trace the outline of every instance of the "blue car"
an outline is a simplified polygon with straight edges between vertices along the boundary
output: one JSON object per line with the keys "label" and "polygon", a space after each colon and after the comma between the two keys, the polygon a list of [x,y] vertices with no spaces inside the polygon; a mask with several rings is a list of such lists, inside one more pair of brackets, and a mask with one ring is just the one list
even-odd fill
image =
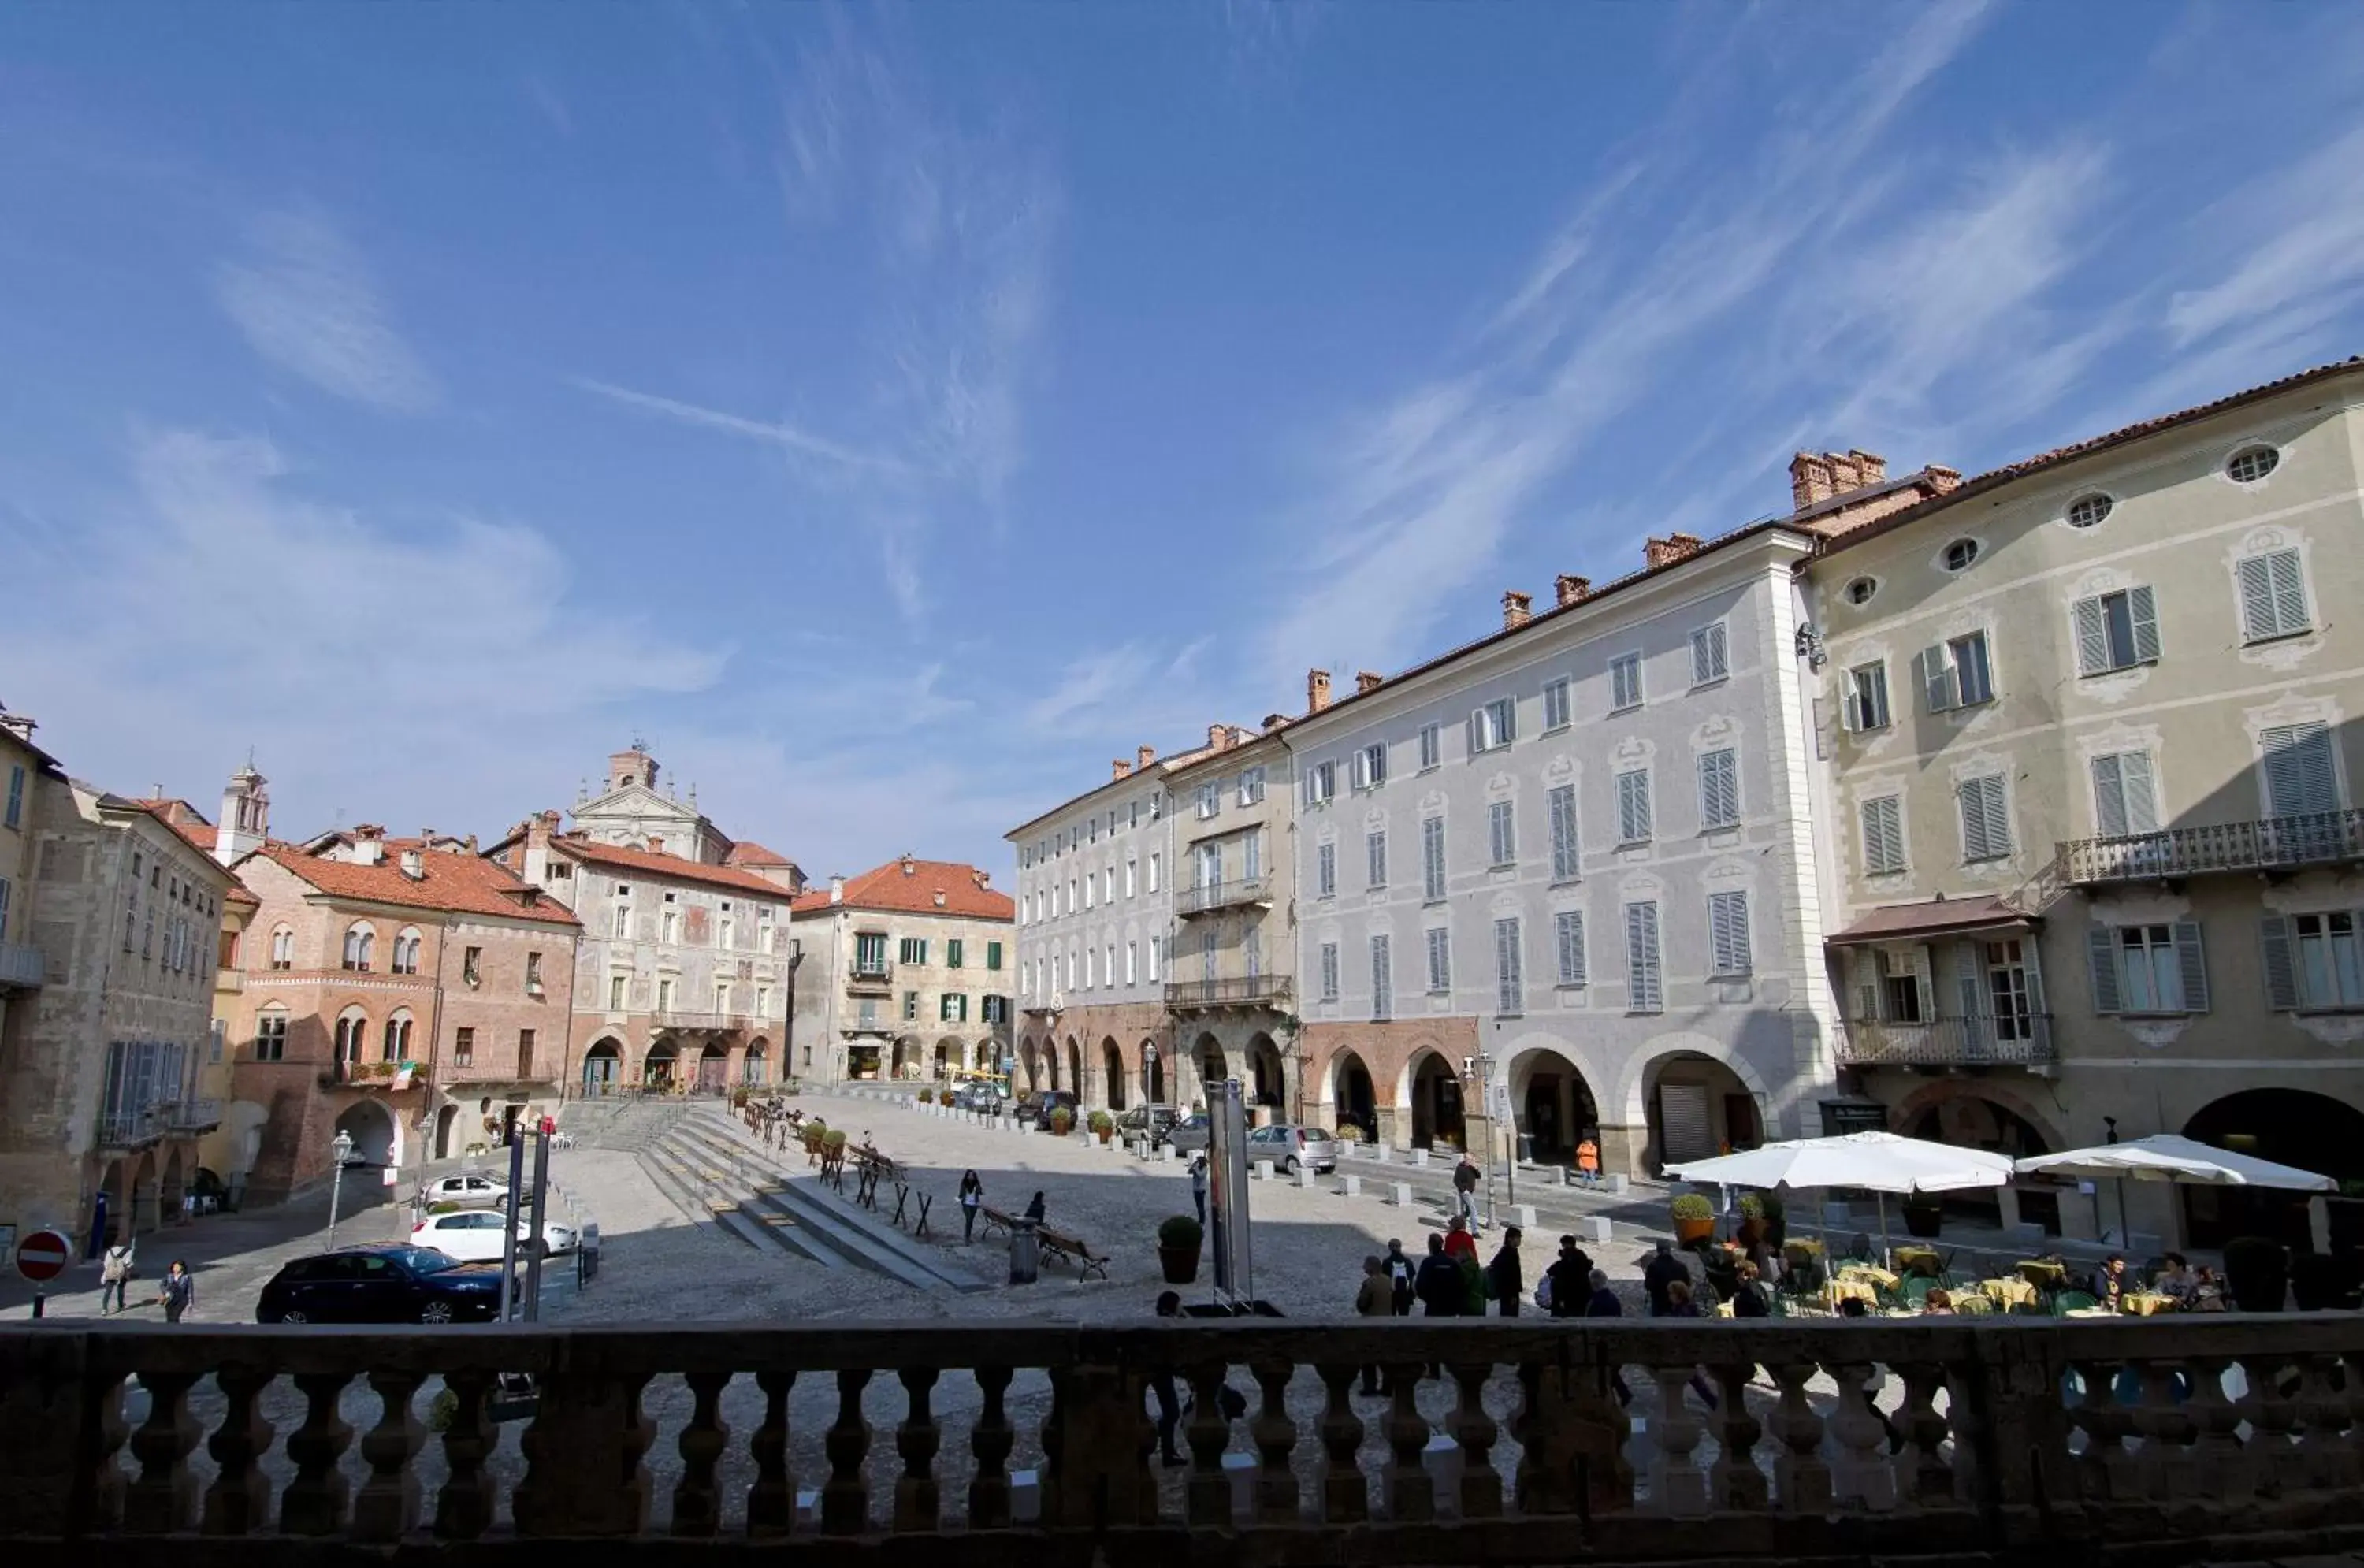
{"label": "blue car", "polygon": [[390,1245],[340,1250],[290,1261],[262,1289],[255,1314],[259,1323],[304,1323],[430,1324],[496,1320],[500,1315],[502,1273],[498,1265],[464,1264],[430,1247]]}

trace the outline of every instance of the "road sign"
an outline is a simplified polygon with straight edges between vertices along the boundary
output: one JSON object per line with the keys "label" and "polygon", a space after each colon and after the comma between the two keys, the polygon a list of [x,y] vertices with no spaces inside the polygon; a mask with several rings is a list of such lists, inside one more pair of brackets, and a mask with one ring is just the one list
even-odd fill
{"label": "road sign", "polygon": [[28,1234],[17,1249],[15,1255],[16,1265],[20,1274],[28,1281],[39,1284],[51,1280],[63,1272],[72,1257],[72,1244],[68,1237],[54,1229],[39,1229]]}

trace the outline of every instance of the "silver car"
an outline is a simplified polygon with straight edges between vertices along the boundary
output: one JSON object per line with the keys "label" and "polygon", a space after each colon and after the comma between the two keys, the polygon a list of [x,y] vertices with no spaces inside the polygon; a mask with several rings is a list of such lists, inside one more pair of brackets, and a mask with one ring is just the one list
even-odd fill
{"label": "silver car", "polygon": [[1330,1129],[1293,1124],[1277,1124],[1252,1129],[1247,1136],[1247,1160],[1252,1166],[1258,1161],[1270,1161],[1279,1170],[1293,1175],[1302,1167],[1323,1174],[1336,1170],[1340,1155],[1339,1146]]}

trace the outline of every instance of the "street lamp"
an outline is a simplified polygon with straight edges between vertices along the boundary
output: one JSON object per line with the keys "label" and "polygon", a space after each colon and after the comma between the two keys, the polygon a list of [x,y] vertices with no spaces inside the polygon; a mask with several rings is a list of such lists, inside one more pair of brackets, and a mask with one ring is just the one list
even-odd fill
{"label": "street lamp", "polygon": [[330,1210],[326,1250],[333,1250],[340,1195],[341,1173],[354,1148],[354,1141],[348,1130],[340,1129],[332,1142],[331,1148],[334,1158]]}

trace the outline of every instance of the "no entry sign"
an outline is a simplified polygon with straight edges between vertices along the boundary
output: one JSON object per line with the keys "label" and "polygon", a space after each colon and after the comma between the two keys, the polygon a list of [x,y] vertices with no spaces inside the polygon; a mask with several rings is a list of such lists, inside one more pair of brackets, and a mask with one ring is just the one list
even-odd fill
{"label": "no entry sign", "polygon": [[51,1280],[63,1272],[72,1257],[72,1243],[69,1238],[55,1229],[39,1229],[28,1234],[16,1250],[15,1260],[18,1273],[28,1280],[39,1284]]}

